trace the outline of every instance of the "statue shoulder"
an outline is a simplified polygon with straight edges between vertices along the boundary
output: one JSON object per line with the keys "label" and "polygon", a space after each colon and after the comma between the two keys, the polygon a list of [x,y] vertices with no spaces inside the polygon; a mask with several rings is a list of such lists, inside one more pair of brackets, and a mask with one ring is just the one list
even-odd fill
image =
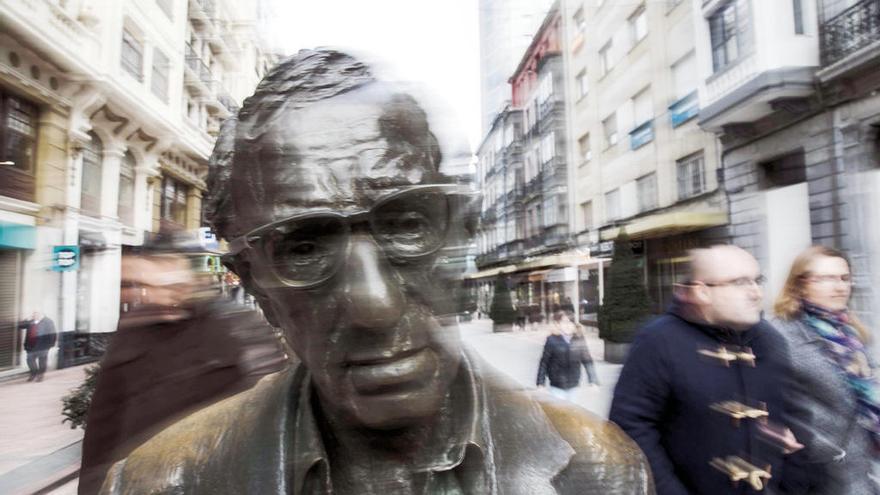
{"label": "statue shoulder", "polygon": [[546,415],[561,437],[576,451],[568,467],[561,475],[559,480],[561,493],[568,493],[564,486],[571,486],[576,490],[580,487],[588,486],[603,493],[654,494],[653,480],[647,459],[635,442],[626,435],[617,425],[598,416],[574,404],[536,393],[535,400],[540,404]]}
{"label": "statue shoulder", "polygon": [[266,398],[284,380],[283,373],[266,376],[257,385],[250,389],[203,408],[170,425],[130,453],[128,457],[114,464],[106,476],[100,494],[105,495],[116,495],[140,493],[187,493],[212,492],[210,487],[201,485],[216,479],[215,471],[222,471],[225,461],[235,458],[242,439],[247,438],[265,417]]}

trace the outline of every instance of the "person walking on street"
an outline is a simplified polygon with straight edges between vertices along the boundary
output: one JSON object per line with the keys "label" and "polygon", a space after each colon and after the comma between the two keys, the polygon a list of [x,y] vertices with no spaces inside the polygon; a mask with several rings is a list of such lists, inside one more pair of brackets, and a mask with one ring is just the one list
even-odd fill
{"label": "person walking on street", "polygon": [[849,263],[843,253],[823,246],[813,246],[801,253],[794,261],[782,291],[774,305],[776,318],[772,321],[788,342],[792,361],[793,384],[788,390],[796,407],[793,411],[793,425],[806,446],[804,450],[805,463],[815,475],[813,483],[801,493],[864,495],[880,493],[874,473],[877,469],[880,449],[880,389],[874,364],[866,351],[869,333],[848,309],[852,288],[852,277]]}
{"label": "person walking on street", "polygon": [[42,381],[47,369],[48,355],[50,349],[55,345],[57,338],[57,332],[54,322],[39,311],[34,311],[31,318],[20,325],[25,331],[24,348],[27,354],[26,361],[30,372],[28,381]]}
{"label": "person walking on street", "polygon": [[547,337],[538,369],[537,380],[537,387],[544,387],[548,378],[550,382],[550,391],[554,396],[567,400],[573,400],[575,392],[580,383],[581,375],[581,366],[585,367],[590,385],[595,386],[599,385],[594,366],[586,341],[582,333],[575,323],[568,318],[562,310],[557,310],[554,314],[551,324],[552,334]]}
{"label": "person walking on street", "polygon": [[784,423],[785,407],[783,391],[788,375],[788,357],[784,339],[762,317],[763,281],[757,261],[749,253],[735,246],[726,245],[691,251],[685,280],[675,286],[674,302],[667,313],[646,324],[638,333],[615,389],[610,416],[641,448],[649,459],[659,495],[766,493],[782,486],[781,469],[787,455],[802,447]]}

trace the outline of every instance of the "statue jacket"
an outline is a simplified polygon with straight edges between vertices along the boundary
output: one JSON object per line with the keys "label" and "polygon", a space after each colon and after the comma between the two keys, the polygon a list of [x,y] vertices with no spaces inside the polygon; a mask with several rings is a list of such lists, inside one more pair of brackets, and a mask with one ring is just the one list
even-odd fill
{"label": "statue jacket", "polygon": [[[430,455],[414,462],[428,476],[425,493],[460,494],[654,494],[653,482],[646,458],[637,447],[618,427],[566,402],[522,389],[466,351],[451,394],[458,394],[452,403],[450,426],[430,448]],[[305,367],[294,361],[288,369],[262,378],[253,388],[202,409],[162,431],[111,468],[100,492],[107,495],[138,494],[332,494],[333,490],[330,467],[315,414],[309,374]]]}

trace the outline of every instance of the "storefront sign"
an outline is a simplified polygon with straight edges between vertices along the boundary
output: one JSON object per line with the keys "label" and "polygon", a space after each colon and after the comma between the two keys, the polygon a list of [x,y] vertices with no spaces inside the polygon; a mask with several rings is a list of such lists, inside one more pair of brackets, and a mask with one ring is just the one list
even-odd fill
{"label": "storefront sign", "polygon": [[[612,256],[614,249],[614,241],[602,241],[604,242],[595,243],[590,246],[590,253],[591,257],[595,257]],[[644,241],[640,240],[632,240],[630,243],[634,255],[639,256],[644,255]]]}
{"label": "storefront sign", "polygon": [[79,246],[73,245],[61,245],[53,247],[53,256],[52,271],[74,271],[79,268],[80,250]]}
{"label": "storefront sign", "polygon": [[215,234],[210,228],[206,227],[202,227],[198,229],[198,239],[200,244],[203,248],[211,250],[215,250],[219,248],[218,240]]}
{"label": "storefront sign", "polygon": [[577,276],[577,269],[573,267],[565,267],[567,268],[556,269],[549,272],[546,278],[546,282],[564,282],[575,281]]}

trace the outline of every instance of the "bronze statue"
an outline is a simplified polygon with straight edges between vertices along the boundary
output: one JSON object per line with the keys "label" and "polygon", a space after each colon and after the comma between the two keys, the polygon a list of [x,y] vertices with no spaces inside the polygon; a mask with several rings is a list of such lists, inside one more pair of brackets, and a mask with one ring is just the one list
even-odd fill
{"label": "bronze statue", "polygon": [[522,390],[462,347],[455,321],[464,249],[472,229],[472,195],[439,173],[441,153],[423,110],[413,98],[394,85],[376,80],[366,65],[336,50],[301,51],[272,70],[245,103],[236,121],[226,123],[213,156],[207,213],[218,234],[230,242],[226,262],[258,301],[270,323],[283,329],[295,356],[287,370],[263,378],[253,389],[207,407],[158,434],[110,470],[103,493],[368,494],[452,494],[653,493],[653,483],[643,454],[618,428],[574,406]]}

